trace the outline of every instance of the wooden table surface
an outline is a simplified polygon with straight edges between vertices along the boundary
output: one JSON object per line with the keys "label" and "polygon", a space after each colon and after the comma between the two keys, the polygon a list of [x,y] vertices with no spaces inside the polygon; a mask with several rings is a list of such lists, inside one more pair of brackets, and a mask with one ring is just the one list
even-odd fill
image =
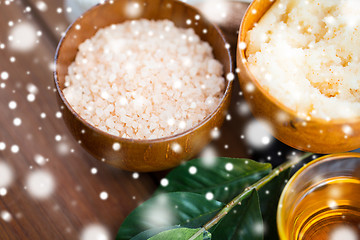
{"label": "wooden table surface", "polygon": [[[0,127],[0,184],[6,180],[6,168],[12,169],[12,181],[5,186],[0,186],[0,239],[40,239],[78,239],[84,228],[94,223],[103,225],[114,238],[119,227],[126,216],[136,207],[151,196],[165,172],[146,174],[139,174],[138,178],[132,173],[113,168],[97,161],[78,145],[72,137],[57,112],[59,111],[55,96],[52,73],[54,52],[61,35],[69,23],[65,15],[66,9],[62,0],[45,0],[46,9],[42,8],[39,0],[0,0],[0,77]],[[240,138],[244,131],[244,127],[251,118],[239,93],[238,81],[235,81],[232,103],[229,113],[232,117],[223,126],[220,138],[209,144],[220,156],[241,157],[250,157],[266,160],[263,156],[268,156],[270,151],[275,157],[278,151],[273,147],[279,144],[276,140],[272,148],[260,154],[247,147],[244,140]],[[236,29],[247,4],[234,3],[238,10],[229,30],[229,25],[222,26],[235,51]],[[33,197],[36,192],[40,194],[53,189],[49,197],[43,198]],[[103,201],[100,197],[101,192],[106,192],[109,197]],[[38,181],[32,182],[32,177],[39,177]],[[98,170],[96,174],[91,173],[91,169]],[[48,184],[53,179],[53,188]],[[280,143],[280,150],[284,147]],[[274,158],[267,158],[273,162]],[[14,102],[17,108],[13,109]],[[35,33],[36,39],[32,39]]]}

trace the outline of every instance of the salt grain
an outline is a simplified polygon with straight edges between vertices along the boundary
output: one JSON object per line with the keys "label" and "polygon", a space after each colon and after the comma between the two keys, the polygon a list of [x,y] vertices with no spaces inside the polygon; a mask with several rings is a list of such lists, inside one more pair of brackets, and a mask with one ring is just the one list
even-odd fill
{"label": "salt grain", "polygon": [[[112,135],[136,139],[153,139],[177,134],[199,123],[217,107],[222,97],[225,86],[225,80],[223,76],[223,68],[220,62],[214,59],[210,45],[206,42],[201,41],[192,28],[182,29],[178,28],[170,21],[166,20],[160,21],[136,20],[100,29],[94,36],[81,44],[75,60],[70,66],[65,80],[66,86],[63,92],[67,100],[77,113],[94,126]],[[163,36],[161,41],[155,37],[148,37],[151,31],[151,36]]]}

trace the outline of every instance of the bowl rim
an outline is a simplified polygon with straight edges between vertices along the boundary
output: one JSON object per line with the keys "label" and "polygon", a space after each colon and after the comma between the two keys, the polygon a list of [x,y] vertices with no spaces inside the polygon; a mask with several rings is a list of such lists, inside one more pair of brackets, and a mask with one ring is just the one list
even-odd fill
{"label": "bowl rim", "polygon": [[337,153],[325,155],[317,158],[311,161],[300,168],[290,179],[286,184],[283,190],[282,191],[277,207],[276,218],[277,229],[279,234],[280,239],[287,239],[283,230],[283,226],[282,228],[280,224],[281,214],[281,208],[278,207],[283,204],[286,195],[289,191],[290,186],[293,182],[297,180],[299,176],[300,175],[309,168],[313,166],[323,162],[324,161],[332,161],[341,158],[359,158],[360,160],[360,153],[356,152],[344,152],[342,153]]}
{"label": "bowl rim", "polygon": [[[71,106],[66,99],[60,87],[58,77],[57,64],[58,66],[59,53],[62,47],[64,42],[68,36],[68,32],[77,24],[77,22],[91,12],[96,11],[100,6],[105,4],[109,4],[109,1],[105,1],[104,3],[99,3],[95,5],[86,11],[69,25],[60,40],[55,51],[54,64],[53,76],[55,84],[55,88],[62,102],[68,109],[72,114],[78,120],[87,127],[94,131],[98,134],[114,140],[114,141],[121,142],[145,144],[159,143],[163,142],[172,141],[183,137],[194,132],[203,126],[207,123],[220,111],[222,106],[231,93],[233,80],[228,80],[226,76],[229,73],[234,73],[232,56],[229,48],[224,48],[227,53],[227,56],[229,60],[229,72],[223,65],[223,71],[224,79],[226,87],[220,100],[216,108],[202,120],[197,124],[186,130],[172,135],[159,138],[149,139],[145,139],[125,138],[118,136],[116,136],[101,130],[91,124],[79,115]],[[199,15],[201,20],[206,22],[214,28],[221,38],[225,46],[227,41],[224,35],[218,26],[210,21],[196,8],[188,4],[178,0],[168,0],[184,6],[193,10]],[[135,19],[130,18],[125,21],[134,20]],[[140,16],[140,18],[134,18],[137,19],[145,19]],[[117,1],[122,1],[120,0],[114,0]]]}
{"label": "bowl rim", "polygon": [[[248,32],[245,32],[245,21],[250,14],[254,14],[250,11],[254,9],[255,2],[260,0],[253,0],[251,4],[248,7],[242,19],[239,30],[237,45],[237,54],[240,58],[240,61],[236,61],[238,65],[243,65],[246,71],[246,73],[251,81],[262,94],[273,103],[280,109],[291,116],[294,116],[299,119],[303,120],[307,122],[317,122],[324,125],[328,124],[331,125],[337,125],[352,124],[360,122],[360,116],[348,118],[330,118],[330,120],[323,118],[310,115],[310,120],[307,120],[306,117],[301,116],[294,110],[288,107],[283,103],[277,99],[271,94],[259,83],[258,78],[250,71],[249,64],[245,55],[245,52],[247,48],[243,49],[243,50],[239,48],[239,43],[244,42]],[[269,9],[264,12],[257,22],[259,22],[264,15]],[[276,1],[272,1],[270,9],[275,2]],[[239,81],[241,78],[241,72],[239,72]],[[248,31],[252,29],[251,27]]]}

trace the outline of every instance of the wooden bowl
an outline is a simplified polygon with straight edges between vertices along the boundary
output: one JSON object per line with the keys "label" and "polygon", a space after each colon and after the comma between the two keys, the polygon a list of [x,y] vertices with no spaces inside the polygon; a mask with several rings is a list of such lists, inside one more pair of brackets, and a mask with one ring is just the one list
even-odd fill
{"label": "wooden bowl", "polygon": [[[254,0],[247,10],[242,21],[239,32],[237,54],[237,66],[240,70],[239,75],[240,84],[244,95],[255,117],[265,120],[271,123],[273,128],[273,135],[279,140],[288,145],[297,149],[317,153],[333,153],[353,150],[360,147],[360,118],[342,119],[327,120],[313,117],[309,120],[298,117],[296,112],[290,109],[270,95],[259,83],[256,77],[251,73],[246,59],[245,50],[240,48],[239,44],[245,41],[247,31],[253,28],[254,24],[258,22],[265,12],[270,8],[274,1],[264,0]],[[251,91],[247,91],[247,86],[251,86]],[[348,133],[347,129],[351,129],[350,134]]]}
{"label": "wooden bowl", "polygon": [[[163,138],[148,140],[127,139],[111,135],[100,130],[91,125],[79,116],[72,108],[65,98],[62,91],[69,66],[74,60],[78,50],[78,46],[85,40],[93,36],[99,28],[133,19],[138,19],[142,18],[155,20],[168,19],[174,22],[176,26],[184,28],[193,28],[202,40],[206,41],[212,46],[214,57],[223,64],[225,75],[233,70],[230,52],[225,47],[225,38],[217,27],[205,19],[203,15],[194,8],[181,2],[172,0],[139,0],[135,2],[131,0],[114,0],[100,4],[92,8],[70,26],[58,46],[55,57],[56,68],[54,74],[55,84],[57,91],[58,101],[61,107],[64,120],[70,131],[77,141],[91,154],[97,159],[125,170],[143,172],[164,170],[178,165],[182,162],[189,159],[201,151],[204,146],[211,140],[211,131],[221,126],[230,102],[232,85],[232,81],[226,81],[226,88],[220,103],[217,108],[200,123],[194,127],[179,134]],[[120,150],[116,151],[112,148],[115,143],[120,143]],[[136,12],[128,10],[137,3],[137,8]],[[77,24],[81,25],[81,29],[74,29]],[[190,25],[186,23],[188,19],[192,20]],[[174,151],[172,146],[176,146],[176,150],[181,151]]]}

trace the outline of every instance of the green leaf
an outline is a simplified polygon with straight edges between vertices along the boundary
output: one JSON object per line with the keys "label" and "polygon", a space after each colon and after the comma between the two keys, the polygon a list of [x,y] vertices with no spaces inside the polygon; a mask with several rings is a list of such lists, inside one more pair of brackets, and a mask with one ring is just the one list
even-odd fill
{"label": "green leaf", "polygon": [[248,240],[263,240],[263,224],[259,202],[258,192],[254,189],[249,197],[242,201],[241,205],[238,205],[231,210],[216,226],[216,228],[209,230],[212,234],[212,239],[217,240],[231,240],[235,239]]}
{"label": "green leaf", "polygon": [[289,169],[280,173],[278,176],[268,183],[262,188],[259,190],[259,194],[261,209],[264,225],[264,240],[278,240],[279,238],[277,230],[276,220],[277,212],[277,208],[281,193],[286,184],[285,181],[289,179],[290,175],[290,171]]}
{"label": "green leaf", "polygon": [[136,235],[135,237],[131,238],[131,240],[146,240],[162,232],[167,231],[173,229],[179,228],[181,226],[166,226],[168,227],[163,227],[151,229],[144,231]]}
{"label": "green leaf", "polygon": [[[167,192],[178,192],[176,191],[193,192],[203,194],[211,191],[214,195],[214,199],[226,203],[230,201],[235,196],[240,193],[243,189],[257,181],[266,175],[271,171],[271,164],[259,163],[248,159],[228,158],[221,157],[213,159],[211,164],[204,159],[194,159],[176,168],[169,173],[166,178],[169,180],[169,184],[165,187],[159,187],[156,193]],[[196,174],[189,173],[196,170]],[[228,171],[226,168],[227,165]]]}
{"label": "green leaf", "polygon": [[[149,240],[167,240],[171,239],[182,240],[187,240],[190,238],[200,230],[202,229],[200,228],[195,229],[187,228],[176,228],[178,229],[174,229],[162,232],[150,238]],[[196,236],[195,240],[209,240],[211,239],[211,235],[209,232],[205,231],[197,237]]]}
{"label": "green leaf", "polygon": [[194,193],[180,192],[176,192],[174,193],[170,193],[160,194],[148,200],[134,210],[124,221],[120,228],[117,236],[117,240],[122,240],[129,239],[144,231],[155,228],[171,226],[177,225],[189,227],[197,227],[201,226],[211,219],[225,204],[215,200],[208,200],[202,195]]}

